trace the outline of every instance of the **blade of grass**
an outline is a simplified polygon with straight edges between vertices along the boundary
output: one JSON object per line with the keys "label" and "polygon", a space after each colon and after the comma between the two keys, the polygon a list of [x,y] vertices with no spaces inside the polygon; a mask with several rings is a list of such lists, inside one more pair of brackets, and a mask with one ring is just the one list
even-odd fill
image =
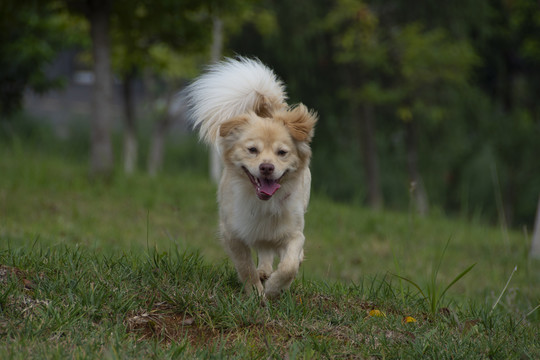
{"label": "blade of grass", "polygon": [[[399,279],[399,289],[401,296],[402,303],[405,303],[405,299],[402,280],[403,279]],[[396,272],[399,273],[400,271],[400,269],[399,262],[397,257],[394,252],[393,254],[394,262],[395,269],[396,267]]]}
{"label": "blade of grass", "polygon": [[420,286],[413,281],[409,279],[404,277],[397,274],[393,274],[392,272],[392,275],[397,277],[401,279],[406,281],[415,287],[420,293],[423,297],[424,299],[428,300],[428,298],[424,293]]}
{"label": "blade of grass", "polygon": [[517,265],[516,265],[509,278],[506,284],[500,294],[498,298],[492,307],[489,313],[490,314],[492,313],[494,309],[497,305],[502,297],[508,286],[514,274],[517,270]]}
{"label": "blade of grass", "polygon": [[466,269],[455,277],[453,281],[443,290],[438,300],[439,303],[446,293],[452,286],[469,272],[473,269],[476,264],[477,263],[473,264]]}
{"label": "blade of grass", "polygon": [[440,300],[441,296],[438,295],[438,291],[439,287],[437,284],[437,279],[439,271],[451,238],[449,237],[442,252],[436,267],[432,267],[431,280],[430,284],[428,286],[428,295],[430,298],[430,305],[432,313],[436,313],[438,304]]}
{"label": "blade of grass", "polygon": [[516,328],[529,316],[533,313],[540,308],[540,302],[539,304],[526,314],[521,318],[519,322],[518,321],[514,328]]}

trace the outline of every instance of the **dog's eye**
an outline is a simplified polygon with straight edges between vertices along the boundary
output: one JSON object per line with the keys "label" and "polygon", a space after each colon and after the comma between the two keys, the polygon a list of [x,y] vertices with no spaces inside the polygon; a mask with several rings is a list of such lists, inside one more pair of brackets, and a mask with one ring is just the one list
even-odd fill
{"label": "dog's eye", "polygon": [[256,154],[258,153],[258,149],[255,147],[250,147],[247,149],[250,154]]}
{"label": "dog's eye", "polygon": [[280,150],[276,153],[280,156],[285,156],[288,152],[285,150]]}

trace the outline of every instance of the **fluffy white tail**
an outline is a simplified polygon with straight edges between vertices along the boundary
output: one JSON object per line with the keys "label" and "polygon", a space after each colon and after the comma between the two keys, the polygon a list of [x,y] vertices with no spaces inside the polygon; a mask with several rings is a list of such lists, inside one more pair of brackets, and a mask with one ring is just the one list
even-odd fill
{"label": "fluffy white tail", "polygon": [[188,108],[188,113],[194,127],[199,127],[200,138],[210,144],[216,144],[220,125],[225,121],[249,111],[265,114],[286,106],[286,95],[284,85],[270,69],[257,60],[240,57],[236,59],[227,59],[209,67],[207,72],[200,76],[183,91]]}

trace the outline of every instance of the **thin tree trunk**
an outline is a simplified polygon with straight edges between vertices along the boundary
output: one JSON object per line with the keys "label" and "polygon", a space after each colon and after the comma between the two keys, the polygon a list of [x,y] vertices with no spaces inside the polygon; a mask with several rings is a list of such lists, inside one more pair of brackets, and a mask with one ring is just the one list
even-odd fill
{"label": "thin tree trunk", "polygon": [[135,170],[137,162],[138,143],[137,140],[135,108],[133,89],[136,71],[132,69],[124,74],[122,90],[124,101],[124,170],[126,174],[132,174]]}
{"label": "thin tree trunk", "polygon": [[540,259],[540,195],[539,197],[536,216],[536,217],[533,234],[531,248],[530,253],[530,257]]}
{"label": "thin tree trunk", "polygon": [[[214,63],[218,62],[220,59],[222,54],[223,40],[223,21],[219,17],[215,16],[213,18],[213,37],[211,51],[211,62]],[[209,167],[210,176],[212,181],[217,184],[220,180],[222,169],[222,162],[221,157],[216,148],[212,147],[210,150]]]}
{"label": "thin tree trunk", "polygon": [[223,21],[219,17],[215,16],[213,18],[213,32],[211,52],[211,62],[215,62],[219,61],[222,55],[223,41]]}
{"label": "thin tree trunk", "polygon": [[95,79],[93,94],[93,104],[91,132],[90,174],[94,177],[106,177],[112,175],[113,165],[113,152],[111,140],[111,125],[113,117],[112,110],[112,103],[113,87],[110,57],[109,29],[110,11],[109,0],[88,0],[88,7],[89,10],[88,19],[90,23],[93,54],[93,64]]}
{"label": "thin tree trunk", "polygon": [[512,226],[514,219],[515,204],[517,196],[516,192],[517,192],[516,186],[515,172],[512,166],[508,167],[507,179],[506,184],[504,190],[504,214],[506,223],[508,226]]}
{"label": "thin tree trunk", "polygon": [[154,127],[151,146],[148,161],[148,171],[151,176],[156,176],[158,172],[162,169],[163,163],[164,152],[165,138],[170,122],[168,114],[164,114],[162,120],[156,122]]}
{"label": "thin tree trunk", "polygon": [[148,173],[152,176],[156,176],[158,172],[162,169],[163,164],[165,141],[165,137],[172,121],[172,117],[170,110],[173,94],[172,96],[172,91],[168,91],[165,111],[160,119],[158,119],[154,125],[148,160]]}
{"label": "thin tree trunk", "polygon": [[418,160],[418,151],[417,126],[416,121],[412,120],[407,122],[406,123],[406,140],[407,162],[410,184],[410,189],[412,200],[417,212],[421,215],[428,215],[429,207],[427,194],[419,171]]}
{"label": "thin tree trunk", "polygon": [[358,116],[358,129],[362,156],[365,175],[368,188],[368,203],[371,208],[376,209],[380,209],[383,205],[383,198],[380,186],[380,174],[375,139],[374,110],[372,105],[368,104],[362,105],[363,114]]}

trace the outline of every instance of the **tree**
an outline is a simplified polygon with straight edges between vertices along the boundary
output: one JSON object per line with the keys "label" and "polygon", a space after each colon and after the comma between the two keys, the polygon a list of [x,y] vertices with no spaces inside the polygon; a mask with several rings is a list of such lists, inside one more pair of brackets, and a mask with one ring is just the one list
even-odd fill
{"label": "tree", "polygon": [[91,144],[91,175],[96,176],[107,176],[111,174],[113,165],[113,157],[111,141],[111,107],[108,103],[112,95],[112,64],[122,80],[124,104],[124,170],[129,173],[134,170],[137,159],[137,148],[135,104],[133,100],[133,83],[139,73],[154,66],[153,59],[150,55],[152,46],[163,44],[177,50],[190,51],[200,48],[206,34],[203,8],[207,3],[194,0],[161,0],[157,1],[145,0],[130,1],[126,0],[63,0],[67,7],[72,13],[84,15],[90,23],[95,84]]}
{"label": "tree", "polygon": [[426,214],[429,208],[427,195],[419,168],[418,149],[418,144],[421,128],[428,122],[439,122],[445,119],[445,99],[449,89],[467,86],[470,71],[477,62],[477,56],[468,42],[450,39],[443,29],[423,30],[421,26],[413,23],[405,26],[392,35],[393,49],[393,56],[392,61],[398,70],[394,85],[400,94],[397,104],[397,116],[405,125],[406,140],[407,166],[410,181],[414,188],[412,195],[417,209],[420,214]]}
{"label": "tree", "polygon": [[148,173],[154,177],[161,170],[163,162],[164,153],[165,139],[167,132],[174,120],[176,118],[185,116],[185,104],[177,99],[176,95],[184,79],[195,77],[198,72],[198,64],[204,63],[204,55],[196,53],[194,54],[183,56],[164,44],[157,44],[149,49],[149,54],[152,58],[152,73],[157,75],[159,79],[166,79],[166,81],[154,81],[154,86],[161,88],[154,91],[159,94],[159,99],[155,101],[157,118],[154,122],[152,132],[147,164]]}
{"label": "tree", "polygon": [[48,0],[47,3],[56,5],[58,11],[68,11],[73,16],[84,16],[89,24],[92,55],[92,63],[94,79],[91,119],[90,150],[90,177],[95,178],[107,178],[112,175],[114,164],[113,150],[111,136],[111,129],[113,117],[112,108],[113,84],[113,75],[111,66],[110,23],[113,2],[106,0],[66,0],[60,1]]}
{"label": "tree", "polygon": [[537,208],[533,234],[531,247],[530,254],[531,257],[540,259],[540,195],[538,199],[538,204]]}
{"label": "tree", "polygon": [[65,47],[76,44],[80,41],[80,30],[76,22],[64,12],[60,11],[54,6],[46,2],[42,2],[23,0],[5,0],[0,3],[0,116],[7,116],[21,109],[24,90],[29,89],[38,93],[43,93],[51,89],[60,88],[63,84],[62,79],[48,77],[45,71],[46,65],[53,61],[60,50]]}
{"label": "tree", "polygon": [[110,68],[109,29],[110,3],[104,0],[90,0],[86,1],[66,0],[64,4],[58,1],[28,1],[24,0],[16,2],[12,1],[2,2],[0,14],[2,20],[1,43],[0,47],[4,53],[0,61],[0,73],[5,77],[2,82],[0,110],[4,113],[10,113],[20,108],[23,91],[28,87],[41,93],[59,85],[57,79],[47,79],[43,66],[53,60],[59,50],[80,34],[78,31],[73,31],[72,15],[67,13],[66,9],[75,14],[84,14],[89,21],[94,61],[95,86],[93,104],[90,165],[90,171],[92,176],[107,176],[112,172],[113,160],[110,133],[111,112],[110,99],[112,95],[112,74]]}
{"label": "tree", "polygon": [[540,107],[537,96],[540,90],[540,7],[537,2],[525,0],[511,1],[490,1],[492,15],[487,26],[489,32],[476,45],[481,56],[486,59],[485,64],[479,71],[479,85],[489,97],[493,107],[490,120],[483,124],[483,130],[490,135],[490,142],[501,178],[501,194],[504,205],[504,215],[507,223],[511,224],[532,217],[536,208],[536,198],[539,190],[540,176],[538,172],[537,157],[540,152],[540,115]]}
{"label": "tree", "polygon": [[[214,15],[212,21],[212,40],[210,60],[211,63],[215,63],[221,60],[223,49],[223,21],[218,15]],[[215,147],[210,149],[209,167],[210,177],[212,181],[216,184],[218,184],[221,177],[222,169],[222,163],[221,156],[218,151],[217,147]]]}
{"label": "tree", "polygon": [[[182,1],[162,0],[157,1],[141,0],[133,1],[117,0],[114,13],[112,17],[113,53],[114,68],[122,80],[123,86],[124,114],[124,169],[128,174],[134,171],[137,160],[137,140],[135,104],[133,98],[133,86],[137,76],[145,71],[158,73],[163,71],[164,62],[162,57],[155,59],[156,49],[169,47],[169,56],[175,56],[174,52],[183,53],[185,58],[190,54],[202,52],[209,38],[208,21],[205,2],[186,0]],[[153,154],[150,158],[158,162],[154,165],[149,165],[154,173],[159,166],[160,151],[153,147]],[[158,133],[167,129],[170,120],[165,120],[156,125]],[[165,97],[170,99],[172,89],[167,91]],[[173,85],[178,85],[177,79],[170,81]],[[173,60],[174,66],[183,65]],[[188,75],[189,69],[182,72]],[[162,50],[160,56],[166,55]],[[153,144],[160,144],[159,140]]]}
{"label": "tree", "polygon": [[351,104],[351,128],[359,142],[367,187],[367,200],[370,207],[377,209],[383,206],[383,197],[380,185],[379,163],[375,140],[376,136],[375,121],[375,106],[387,102],[388,97],[381,88],[381,82],[388,71],[388,49],[380,37],[379,22],[377,17],[363,2],[346,0],[341,0],[326,18],[326,26],[330,29],[338,29],[334,37],[334,43],[337,48],[336,62],[346,64],[349,75],[347,84],[342,92]]}
{"label": "tree", "polygon": [[111,5],[108,0],[88,0],[86,15],[90,24],[90,30],[92,45],[94,80],[93,104],[91,135],[90,171],[91,177],[108,177],[112,175],[114,163],[111,137],[112,111],[113,77],[111,62],[110,37],[110,25]]}
{"label": "tree", "polygon": [[327,18],[327,26],[335,31],[334,40],[337,47],[336,61],[345,64],[351,69],[346,92],[360,129],[358,136],[362,144],[363,160],[368,188],[368,203],[375,208],[380,207],[382,202],[382,194],[380,193],[377,154],[374,141],[376,137],[374,116],[385,108],[392,108],[394,115],[404,125],[406,160],[413,203],[419,214],[426,214],[428,210],[428,200],[419,165],[418,144],[424,121],[439,121],[444,114],[444,96],[448,88],[466,84],[469,72],[477,59],[468,42],[450,39],[442,29],[424,30],[421,25],[415,23],[401,24],[380,23],[382,18],[363,2],[351,0],[341,0]]}

